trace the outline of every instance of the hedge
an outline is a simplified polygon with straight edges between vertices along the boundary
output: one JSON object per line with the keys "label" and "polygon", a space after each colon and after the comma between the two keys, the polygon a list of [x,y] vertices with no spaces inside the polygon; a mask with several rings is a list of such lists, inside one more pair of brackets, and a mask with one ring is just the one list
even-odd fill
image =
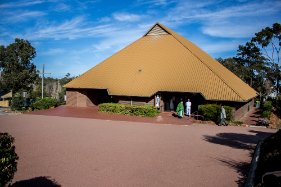
{"label": "hedge", "polygon": [[50,108],[58,105],[58,103],[56,99],[45,97],[47,98],[40,99],[34,102],[31,106],[33,110],[37,110],[48,109]]}
{"label": "hedge", "polygon": [[136,116],[153,117],[159,114],[159,111],[155,108],[152,106],[144,106],[124,105],[116,103],[103,103],[99,105],[99,111],[104,112],[114,113],[128,115]]}
{"label": "hedge", "polygon": [[[204,105],[199,105],[199,113],[204,116],[204,120],[208,121],[219,122],[220,120],[220,118],[221,106],[216,104],[206,104]],[[233,108],[229,106],[224,106],[226,113],[226,120],[228,121],[232,121],[233,119]]]}

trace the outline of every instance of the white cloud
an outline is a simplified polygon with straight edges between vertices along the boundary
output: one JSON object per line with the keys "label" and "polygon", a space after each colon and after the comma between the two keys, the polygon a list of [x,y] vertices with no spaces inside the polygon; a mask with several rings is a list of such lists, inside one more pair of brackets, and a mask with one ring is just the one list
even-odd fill
{"label": "white cloud", "polygon": [[128,22],[133,21],[138,21],[140,18],[140,16],[135,14],[125,13],[114,13],[113,16],[114,19],[118,21],[130,21]]}
{"label": "white cloud", "polygon": [[98,21],[102,23],[111,21],[111,18],[109,17],[103,17],[99,19],[100,20]]}
{"label": "white cloud", "polygon": [[65,51],[65,49],[59,48],[54,48],[50,49],[46,50],[48,51],[44,51],[39,54],[44,55],[45,55],[49,56],[63,54]]}
{"label": "white cloud", "polygon": [[8,8],[23,7],[30,6],[45,3],[43,2],[47,2],[43,0],[32,0],[30,1],[13,2],[0,4],[0,8]]}
{"label": "white cloud", "polygon": [[115,51],[120,49],[124,47],[142,36],[143,33],[146,32],[141,29],[122,29],[124,30],[120,30],[107,35],[106,36],[102,41],[92,46],[98,51],[107,51],[105,50]]}
{"label": "white cloud", "polygon": [[139,5],[145,5],[160,6],[165,6],[169,4],[175,3],[177,1],[173,0],[138,0],[137,3]]}
{"label": "white cloud", "polygon": [[164,22],[168,23],[171,25],[178,26],[193,23],[202,24],[202,32],[207,35],[219,37],[242,38],[249,37],[251,36],[260,29],[264,27],[272,24],[272,19],[265,19],[279,13],[280,13],[281,5],[281,1],[256,1],[237,3],[230,6],[220,6],[220,3],[225,3],[222,1],[203,1],[198,3],[192,0],[188,1],[182,1],[178,3],[176,7],[170,10],[171,14],[164,18]]}
{"label": "white cloud", "polygon": [[24,21],[32,19],[38,19],[38,17],[42,17],[42,16],[46,15],[46,13],[41,11],[11,11],[7,12],[3,11],[2,14],[1,19],[0,17],[1,22],[6,23],[11,23],[11,22],[15,23],[17,22]]}
{"label": "white cloud", "polygon": [[249,24],[240,23],[240,24],[238,27],[236,23],[215,23],[213,24],[207,24],[201,28],[203,33],[212,36],[219,37],[238,38],[242,38],[251,37],[255,34],[254,33],[260,30],[263,27],[258,24],[255,25]]}
{"label": "white cloud", "polygon": [[73,39],[90,37],[99,37],[109,32],[110,32],[114,31],[114,27],[113,29],[109,24],[105,25],[91,26],[91,23],[87,22],[83,17],[77,17],[70,20],[63,22],[59,24],[47,24],[43,26],[39,26],[38,28],[33,28],[29,31],[27,31],[24,35],[25,38],[32,39],[43,39],[50,38],[58,40],[61,39]]}
{"label": "white cloud", "polygon": [[216,42],[210,42],[204,41],[206,42],[199,42],[198,45],[205,51],[210,54],[223,53],[223,52],[236,51],[238,47],[241,43],[241,41],[234,41]]}
{"label": "white cloud", "polygon": [[61,3],[57,5],[54,9],[54,10],[59,12],[68,11],[71,9],[69,5],[68,7],[68,5],[64,3]]}
{"label": "white cloud", "polygon": [[[279,11],[280,5],[276,4],[275,3],[273,7],[273,4],[269,3],[261,3],[255,4],[257,3],[250,3],[252,4],[247,4],[241,5],[225,8],[221,10],[215,11],[201,12],[199,11],[192,15],[183,16],[183,18],[188,19],[205,19],[218,21],[219,20],[230,18],[239,17],[256,16],[269,14],[273,12]],[[279,7],[278,9],[276,8]]]}

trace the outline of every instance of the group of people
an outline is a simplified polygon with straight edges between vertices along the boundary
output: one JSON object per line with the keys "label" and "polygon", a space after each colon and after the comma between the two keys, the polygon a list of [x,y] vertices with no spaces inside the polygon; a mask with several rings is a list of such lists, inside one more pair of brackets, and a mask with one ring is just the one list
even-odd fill
{"label": "group of people", "polygon": [[[176,109],[177,116],[180,118],[183,118],[184,114],[184,112],[186,112],[186,116],[190,117],[191,115],[191,106],[192,104],[189,98],[185,103],[185,110],[184,107],[183,99],[180,99],[180,101],[177,106]],[[222,125],[226,126],[228,125],[226,119],[226,112],[224,106],[221,107],[220,116],[220,120],[218,125],[220,126]],[[160,98],[158,94],[156,97],[155,107],[160,108]],[[172,97],[170,100],[170,109],[173,110],[174,110],[174,107],[175,97]]]}
{"label": "group of people", "polygon": [[[221,125],[226,126],[228,125],[226,119],[226,112],[224,106],[221,107],[220,116],[220,120],[218,125],[221,126]],[[183,118],[184,114],[184,106],[182,98],[177,106],[176,111],[179,118]],[[189,118],[191,115],[191,107],[192,103],[191,103],[190,99],[188,99],[185,104],[186,110],[186,114]]]}
{"label": "group of people", "polygon": [[[184,114],[184,106],[182,98],[177,106],[176,111],[179,118],[183,118]],[[188,99],[185,104],[186,110],[186,114],[189,118],[191,115],[191,107],[192,103],[191,103],[190,99]]]}

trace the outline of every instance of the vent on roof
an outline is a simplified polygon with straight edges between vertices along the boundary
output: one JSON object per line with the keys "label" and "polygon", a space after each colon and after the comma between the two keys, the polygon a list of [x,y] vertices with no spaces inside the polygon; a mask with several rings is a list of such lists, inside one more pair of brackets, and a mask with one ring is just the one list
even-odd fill
{"label": "vent on roof", "polygon": [[145,35],[161,35],[170,34],[158,25],[156,25]]}

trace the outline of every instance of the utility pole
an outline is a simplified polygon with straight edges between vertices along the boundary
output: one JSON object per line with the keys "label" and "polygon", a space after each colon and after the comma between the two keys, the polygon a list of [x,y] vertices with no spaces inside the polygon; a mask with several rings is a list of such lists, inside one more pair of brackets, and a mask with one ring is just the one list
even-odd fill
{"label": "utility pole", "polygon": [[52,74],[50,73],[45,73],[44,68],[44,63],[43,66],[42,73],[39,74],[42,74],[42,100],[44,97],[44,74]]}

